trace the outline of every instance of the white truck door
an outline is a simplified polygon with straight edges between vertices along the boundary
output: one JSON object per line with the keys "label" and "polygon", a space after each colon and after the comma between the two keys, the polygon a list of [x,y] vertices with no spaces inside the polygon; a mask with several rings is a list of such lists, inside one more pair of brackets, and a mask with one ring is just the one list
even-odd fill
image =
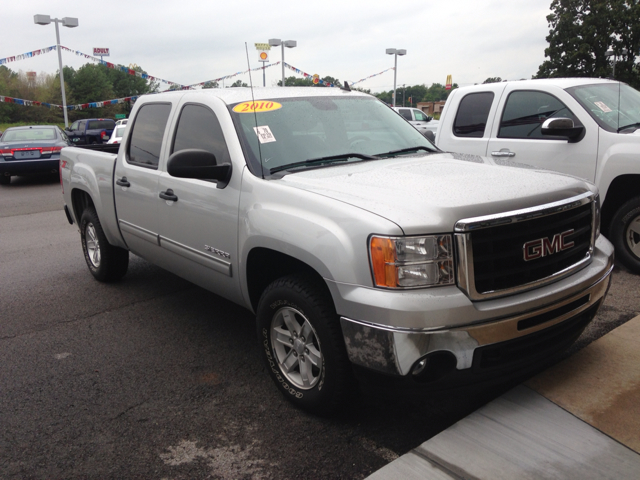
{"label": "white truck door", "polygon": [[[162,249],[167,252],[163,266],[181,276],[209,290],[231,299],[241,300],[239,284],[237,240],[238,230],[238,210],[240,191],[240,168],[232,171],[231,180],[224,188],[219,188],[215,181],[173,177],[166,172],[166,161],[159,180],[158,191],[165,198],[158,204],[160,221],[159,230]],[[166,156],[185,149],[202,149],[214,154],[218,165],[232,162],[218,117],[227,113],[223,104],[212,106],[196,103],[183,103],[178,109],[174,128],[175,134]],[[214,113],[214,107],[220,111]]]}
{"label": "white truck door", "polygon": [[125,144],[125,151],[117,159],[114,182],[114,193],[118,223],[124,239],[132,252],[157,264],[160,253],[158,233],[158,178],[160,174],[158,167],[164,143],[163,139],[166,133],[171,107],[171,103],[148,103],[139,108],[133,122]]}
{"label": "white truck door", "polygon": [[485,155],[489,139],[491,127],[502,92],[506,86],[500,83],[488,84],[481,90],[465,94],[454,90],[449,96],[443,112],[436,136],[436,144],[441,150],[478,155]]}
{"label": "white truck door", "polygon": [[[515,83],[509,85],[500,102],[499,111],[492,126],[487,155],[497,161],[506,160],[570,174],[594,181],[598,147],[598,126],[574,99],[560,88],[547,86],[542,89],[523,89]],[[577,141],[571,142],[565,138],[548,136],[541,133],[542,123],[549,118],[571,118],[576,126],[581,125],[585,127],[585,135]]]}

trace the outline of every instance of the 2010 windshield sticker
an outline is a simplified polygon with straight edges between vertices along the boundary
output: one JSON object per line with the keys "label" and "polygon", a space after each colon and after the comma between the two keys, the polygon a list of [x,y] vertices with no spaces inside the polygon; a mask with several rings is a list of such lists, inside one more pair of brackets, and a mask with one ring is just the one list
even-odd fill
{"label": "2010 windshield sticker", "polygon": [[599,101],[593,103],[600,108],[603,112],[608,113],[613,111],[603,102]]}
{"label": "2010 windshield sticker", "polygon": [[242,113],[265,112],[277,110],[282,108],[282,104],[272,101],[258,101],[256,102],[250,101],[244,102],[237,105],[233,108],[234,112]]}
{"label": "2010 windshield sticker", "polygon": [[268,126],[261,126],[253,128],[261,144],[275,142],[276,140],[273,134]]}

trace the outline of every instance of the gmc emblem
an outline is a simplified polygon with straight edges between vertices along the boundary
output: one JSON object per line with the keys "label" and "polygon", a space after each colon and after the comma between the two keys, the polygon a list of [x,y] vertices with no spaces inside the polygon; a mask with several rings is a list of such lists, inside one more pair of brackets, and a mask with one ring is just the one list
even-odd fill
{"label": "gmc emblem", "polygon": [[542,238],[527,242],[523,246],[523,253],[524,261],[530,261],[563,251],[573,247],[575,242],[571,241],[567,241],[567,238],[574,233],[574,229],[573,229],[554,235],[552,239],[546,238]]}

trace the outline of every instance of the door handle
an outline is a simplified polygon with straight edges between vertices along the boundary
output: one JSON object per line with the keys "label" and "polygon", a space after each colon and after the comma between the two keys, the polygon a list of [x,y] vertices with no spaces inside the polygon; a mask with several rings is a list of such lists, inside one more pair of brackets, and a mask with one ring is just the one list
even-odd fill
{"label": "door handle", "polygon": [[130,187],[131,185],[128,181],[125,175],[120,179],[116,180],[116,184],[123,187]]}
{"label": "door handle", "polygon": [[513,157],[516,155],[515,152],[512,152],[508,149],[502,149],[499,151],[495,151],[491,152],[491,155],[495,157]]}
{"label": "door handle", "polygon": [[167,189],[166,191],[160,192],[159,197],[165,200],[174,201],[178,201],[178,198],[174,193],[172,189]]}

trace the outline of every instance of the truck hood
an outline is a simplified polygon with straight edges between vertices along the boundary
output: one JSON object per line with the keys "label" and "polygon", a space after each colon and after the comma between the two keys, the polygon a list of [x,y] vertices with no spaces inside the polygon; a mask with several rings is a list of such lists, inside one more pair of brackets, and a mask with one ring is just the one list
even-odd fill
{"label": "truck hood", "polygon": [[596,191],[596,187],[576,177],[535,169],[528,166],[509,162],[498,162],[491,159],[465,154],[441,153],[346,164],[288,174],[280,180],[292,187],[302,189],[352,205],[381,216],[397,224],[407,234],[417,234],[452,231],[456,222],[461,219],[511,211],[545,204],[569,198],[588,191]]}

